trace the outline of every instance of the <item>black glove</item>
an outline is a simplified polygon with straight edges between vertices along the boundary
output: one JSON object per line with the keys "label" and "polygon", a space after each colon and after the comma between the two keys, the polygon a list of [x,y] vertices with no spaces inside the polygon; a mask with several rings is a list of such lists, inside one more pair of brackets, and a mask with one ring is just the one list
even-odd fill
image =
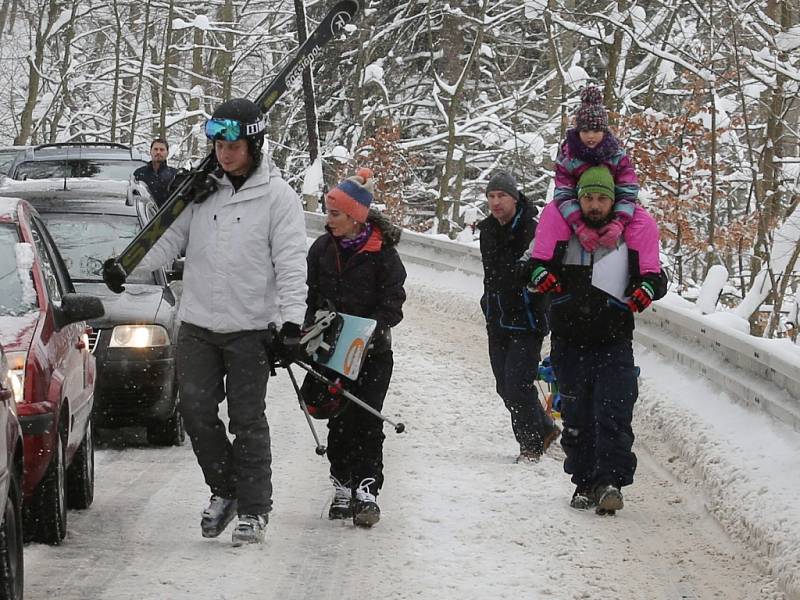
{"label": "black glove", "polygon": [[529,260],[519,259],[515,264],[513,268],[513,280],[518,288],[523,288],[530,282],[534,267],[533,261]]}
{"label": "black glove", "polygon": [[301,330],[298,324],[289,322],[285,322],[279,332],[277,353],[281,359],[288,363],[296,361],[307,361],[309,358],[304,346],[300,343],[301,335]]}
{"label": "black glove", "polygon": [[115,258],[108,258],[103,264],[102,277],[108,288],[115,293],[122,293],[125,289],[123,284],[125,283],[127,275],[121,264],[117,262]]}

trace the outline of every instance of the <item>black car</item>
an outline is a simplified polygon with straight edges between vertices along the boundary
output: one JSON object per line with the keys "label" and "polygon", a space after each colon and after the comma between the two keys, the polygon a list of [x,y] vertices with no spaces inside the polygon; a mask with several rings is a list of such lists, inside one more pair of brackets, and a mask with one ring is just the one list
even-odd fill
{"label": "black car", "polygon": [[134,273],[127,280],[125,293],[111,293],[102,281],[102,265],[105,258],[118,255],[141,228],[147,217],[141,204],[127,206],[123,197],[80,199],[80,189],[70,190],[51,194],[32,193],[27,198],[39,211],[60,251],[77,291],[102,298],[106,316],[89,322],[93,329],[90,347],[97,360],[97,378],[93,419],[96,427],[115,428],[134,425],[145,425],[149,442],[160,445],[181,445],[185,438],[182,422],[177,412],[177,392],[174,345],[178,324],[176,319],[178,298],[163,269],[141,275]]}
{"label": "black car", "polygon": [[8,177],[15,180],[44,179],[86,178],[127,181],[136,169],[147,164],[148,157],[126,145],[108,142],[85,142],[81,143],[56,143],[31,146],[18,153],[8,169]]}

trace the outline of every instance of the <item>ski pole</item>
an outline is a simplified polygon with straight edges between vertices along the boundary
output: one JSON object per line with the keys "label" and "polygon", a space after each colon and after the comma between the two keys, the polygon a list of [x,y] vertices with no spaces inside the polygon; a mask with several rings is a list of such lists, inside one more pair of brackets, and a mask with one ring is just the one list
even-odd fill
{"label": "ski pole", "polygon": [[292,372],[290,364],[284,365],[284,367],[287,371],[297,395],[299,403],[304,414],[315,441],[316,443],[316,454],[320,456],[324,455],[326,452],[326,447],[321,444],[305,402],[293,372]]}
{"label": "ski pole", "polygon": [[397,434],[404,432],[405,428],[404,423],[400,422],[396,423],[391,420],[375,409],[343,388],[341,388],[332,381],[309,366],[304,363],[299,361],[295,361],[296,364],[320,381],[331,387],[338,389],[341,394],[375,416],[393,426]]}

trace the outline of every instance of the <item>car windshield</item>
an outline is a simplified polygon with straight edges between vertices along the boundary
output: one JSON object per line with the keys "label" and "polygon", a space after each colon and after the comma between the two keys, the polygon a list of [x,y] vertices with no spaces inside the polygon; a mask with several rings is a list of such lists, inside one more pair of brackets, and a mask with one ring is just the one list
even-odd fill
{"label": "car windshield", "polygon": [[[89,282],[102,281],[102,264],[107,258],[119,255],[138,232],[140,228],[137,216],[82,213],[41,213],[67,267],[72,280],[76,282]],[[151,272],[142,275],[132,274],[126,279],[130,283],[139,283],[154,284],[155,280]]]}
{"label": "car windshield", "polygon": [[9,168],[17,155],[22,150],[19,148],[14,149],[2,148],[0,151],[0,175],[7,175]]}
{"label": "car windshield", "polygon": [[134,170],[147,164],[140,160],[83,159],[71,158],[67,160],[52,160],[30,161],[21,163],[16,167],[13,177],[18,180],[29,179],[41,179],[70,177],[95,178],[113,180],[128,180]]}
{"label": "car windshield", "polygon": [[30,278],[29,266],[20,264],[24,257],[18,257],[17,248],[20,241],[16,226],[12,224],[0,224],[0,316],[18,316],[29,312],[35,308],[30,295],[25,294],[25,287],[22,277]]}

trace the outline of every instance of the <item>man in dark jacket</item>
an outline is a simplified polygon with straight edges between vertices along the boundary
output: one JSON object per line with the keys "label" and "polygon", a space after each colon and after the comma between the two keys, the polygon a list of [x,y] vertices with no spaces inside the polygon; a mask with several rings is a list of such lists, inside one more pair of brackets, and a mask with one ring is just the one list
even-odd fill
{"label": "man in dark jacket", "polygon": [[135,170],[133,176],[135,180],[144,182],[147,186],[153,199],[160,208],[169,197],[169,187],[177,173],[176,169],[167,165],[168,143],[162,138],[151,141],[150,151],[151,161],[146,165]]}
{"label": "man in dark jacket", "polygon": [[[563,424],[562,446],[566,454],[564,468],[576,486],[570,505],[578,510],[596,507],[597,514],[612,514],[623,507],[622,487],[632,483],[637,461],[632,449],[634,438],[632,427],[633,407],[638,395],[637,379],[639,370],[634,363],[632,340],[634,325],[633,313],[641,311],[666,293],[667,281],[659,263],[659,236],[657,224],[641,206],[636,205],[632,219],[624,231],[624,243],[617,249],[600,248],[591,253],[585,251],[555,204],[551,202],[543,211],[532,253],[532,290],[551,296],[551,357],[560,393]],[[606,166],[589,168],[580,178],[577,191],[583,220],[588,227],[601,228],[613,217],[614,180]]]}
{"label": "man in dark jacket", "polygon": [[547,448],[558,436],[560,430],[545,412],[538,398],[535,383],[543,338],[548,334],[546,297],[530,293],[525,287],[525,278],[520,278],[518,272],[518,260],[528,248],[536,231],[536,209],[518,190],[514,177],[505,171],[494,173],[485,189],[491,215],[479,223],[481,252],[484,271],[484,294],[480,302],[486,319],[490,361],[497,384],[496,388],[511,416],[512,428],[520,447],[518,462],[538,460]]}

